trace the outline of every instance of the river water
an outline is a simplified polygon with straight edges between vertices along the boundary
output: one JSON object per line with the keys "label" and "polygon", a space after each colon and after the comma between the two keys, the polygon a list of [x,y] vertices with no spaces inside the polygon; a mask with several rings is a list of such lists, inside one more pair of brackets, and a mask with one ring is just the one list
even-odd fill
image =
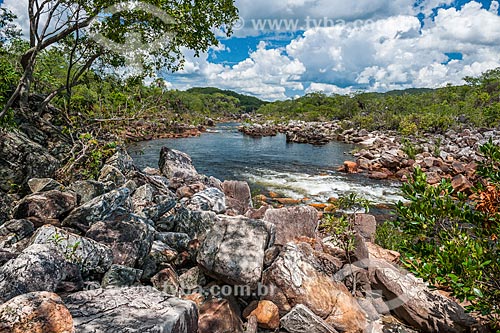
{"label": "river water", "polygon": [[198,137],[182,139],[165,139],[134,143],[127,149],[138,167],[158,167],[159,152],[163,146],[182,151],[190,155],[198,172],[224,180],[246,180],[253,189],[277,192],[285,196],[297,199],[307,197],[322,203],[331,197],[339,197],[353,192],[375,203],[392,203],[400,200],[398,183],[372,180],[362,175],[348,175],[335,171],[345,161],[354,159],[349,153],[355,146],[337,142],[332,142],[323,146],[287,143],[285,136],[281,134],[275,137],[255,138],[243,135],[237,131],[239,123],[223,123],[214,128],[218,133],[205,133]]}

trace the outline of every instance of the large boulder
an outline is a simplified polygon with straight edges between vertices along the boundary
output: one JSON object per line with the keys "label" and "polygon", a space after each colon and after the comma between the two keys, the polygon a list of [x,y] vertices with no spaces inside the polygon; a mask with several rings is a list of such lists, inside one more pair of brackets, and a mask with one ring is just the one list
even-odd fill
{"label": "large boulder", "polygon": [[446,332],[455,333],[468,332],[471,326],[476,323],[475,319],[465,312],[460,305],[438,293],[430,291],[426,284],[416,278],[411,274],[401,271],[392,265],[382,260],[371,259],[368,266],[373,289],[381,290],[388,306],[400,319],[423,332]]}
{"label": "large boulder", "polygon": [[190,210],[208,211],[212,211],[218,214],[223,214],[226,210],[225,196],[222,191],[216,188],[211,187],[195,194],[193,196],[190,200],[187,206]]}
{"label": "large boulder", "polygon": [[197,259],[198,264],[210,275],[230,284],[237,285],[248,285],[254,288],[260,280],[263,268],[265,251],[272,243],[274,239],[274,226],[263,221],[250,219],[242,217],[232,217],[220,215],[219,217],[220,221],[214,225],[207,235],[199,251]]}
{"label": "large boulder", "polygon": [[277,209],[269,209],[265,212],[264,219],[266,221],[272,223],[276,226],[276,238],[274,244],[277,245],[285,245],[289,242],[301,237],[315,238],[318,225],[318,214],[316,209],[308,206],[302,207],[293,207]]}
{"label": "large boulder", "polygon": [[51,178],[33,178],[29,180],[28,181],[28,185],[32,193],[43,192],[54,190],[61,190],[63,189],[63,185]]}
{"label": "large boulder", "polygon": [[33,234],[34,230],[34,226],[32,222],[24,219],[19,220],[11,220],[0,226],[0,248],[6,248],[10,247],[16,243],[29,237]]}
{"label": "large boulder", "polygon": [[95,198],[81,206],[73,210],[63,221],[63,225],[79,229],[81,231],[86,232],[94,223],[105,220],[115,211],[122,207],[127,210],[131,210],[130,190],[127,188],[120,188]]}
{"label": "large boulder", "polygon": [[27,183],[29,179],[36,178],[45,178],[52,177],[60,166],[59,160],[50,154],[48,150],[40,144],[33,141],[24,133],[20,131],[5,131],[1,133],[0,144],[0,191],[9,192],[13,183],[19,186],[24,190],[28,190]]}
{"label": "large boulder", "polygon": [[106,220],[94,223],[86,233],[86,237],[108,246],[112,251],[114,259],[114,264],[140,268],[144,263],[145,258],[150,252],[154,237],[154,229],[147,222],[144,218],[130,213],[117,211]]}
{"label": "large boulder", "polygon": [[110,248],[93,240],[63,230],[50,225],[46,225],[38,229],[30,241],[30,244],[42,244],[53,245],[56,250],[68,261],[78,266],[84,275],[96,273],[103,274],[109,269],[113,262],[113,253]]}
{"label": "large boulder", "polygon": [[132,158],[127,152],[126,150],[122,148],[118,148],[114,155],[113,155],[106,161],[106,165],[109,165],[114,167],[118,170],[124,175],[126,175],[130,172],[135,170],[134,162]]}
{"label": "large boulder", "polygon": [[192,333],[198,331],[198,312],[195,304],[189,301],[184,301],[161,292],[151,287],[129,287],[131,288],[107,289],[100,289],[75,293],[63,299],[73,317],[76,332],[92,332],[96,333],[119,332],[142,333]]}
{"label": "large boulder", "polygon": [[0,304],[5,302],[19,295],[36,291],[47,291],[54,292],[59,284],[67,278],[67,273],[70,269],[66,260],[54,246],[37,244],[31,246],[26,249],[16,258],[7,262],[5,265],[0,268]]}
{"label": "large boulder", "polygon": [[239,181],[226,181],[222,183],[222,188],[226,197],[226,208],[228,211],[228,215],[244,215],[248,209],[252,208],[252,201],[250,188],[247,182]]}
{"label": "large boulder", "polygon": [[164,176],[170,179],[175,178],[187,179],[192,178],[196,178],[198,174],[195,168],[192,163],[191,157],[184,153],[176,150],[170,149],[167,147],[163,147],[160,153],[159,168]]}
{"label": "large boulder", "polygon": [[169,223],[173,225],[175,231],[188,234],[192,239],[196,238],[202,240],[204,239],[207,233],[212,227],[214,225],[218,223],[218,218],[215,212],[209,211],[192,211],[187,209],[182,206],[171,215],[168,218]]}
{"label": "large boulder", "polygon": [[82,181],[77,181],[69,185],[68,189],[76,193],[78,198],[78,203],[81,205],[86,203],[95,198],[100,196],[104,194],[108,191],[108,185],[101,182],[96,181],[92,180],[84,180]]}
{"label": "large boulder", "polygon": [[16,219],[20,219],[31,218],[40,224],[44,224],[45,220],[56,220],[63,219],[69,212],[75,208],[77,202],[77,198],[73,193],[65,192],[61,192],[57,190],[51,190],[51,191],[32,194],[25,197],[14,207],[13,216]]}
{"label": "large boulder", "polygon": [[43,292],[30,293],[18,296],[5,303],[0,306],[0,333],[72,333],[74,330],[72,317],[70,313],[59,296],[53,293]]}
{"label": "large boulder", "polygon": [[99,176],[98,181],[104,183],[111,182],[117,186],[117,187],[121,186],[126,183],[126,178],[122,172],[116,167],[111,165],[105,164],[107,165],[104,165],[100,172]]}
{"label": "large boulder", "polygon": [[328,263],[328,257],[314,251],[310,245],[306,243],[295,244],[290,242],[284,248],[277,260],[263,273],[263,283],[268,286],[271,293],[264,298],[273,300],[278,306],[283,314],[291,311],[293,307],[300,304],[304,305],[336,329],[345,332],[364,332],[367,325],[365,314],[349,291],[342,283],[334,281],[332,277],[339,265],[332,259]]}

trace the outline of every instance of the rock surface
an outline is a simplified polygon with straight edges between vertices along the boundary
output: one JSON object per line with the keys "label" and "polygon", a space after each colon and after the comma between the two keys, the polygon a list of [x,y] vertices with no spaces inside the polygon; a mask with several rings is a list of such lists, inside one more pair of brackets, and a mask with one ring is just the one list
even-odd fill
{"label": "rock surface", "polygon": [[363,332],[367,324],[364,313],[346,287],[341,283],[334,281],[331,275],[324,272],[329,270],[319,261],[310,245],[305,243],[297,244],[289,243],[284,248],[281,254],[271,267],[265,271],[262,282],[274,292],[264,298],[275,301],[283,314],[291,311],[293,307],[300,304],[304,305],[339,331],[348,332]]}
{"label": "rock surface", "polygon": [[93,223],[85,236],[109,247],[113,254],[113,263],[131,267],[141,267],[144,263],[145,258],[150,252],[154,236],[154,230],[143,218],[129,213],[116,211],[104,221]]}
{"label": "rock surface", "polygon": [[278,209],[270,209],[266,211],[263,219],[268,222],[273,223],[276,227],[276,238],[274,244],[277,245],[285,245],[289,242],[294,240],[298,237],[302,237],[315,238],[318,225],[318,214],[316,209],[308,206],[302,207],[294,207]]}
{"label": "rock surface", "polygon": [[68,265],[65,259],[53,246],[36,244],[31,246],[26,249],[16,258],[8,262],[0,268],[0,304],[9,300],[16,296],[36,291],[45,291],[54,292],[61,281],[67,277]]}
{"label": "rock surface", "polygon": [[228,300],[222,299],[213,299],[206,302],[200,306],[199,312],[200,312],[198,333],[243,333],[243,327],[242,322],[236,310]]}
{"label": "rock surface", "polygon": [[477,322],[458,304],[436,292],[431,292],[425,284],[410,274],[403,273],[393,266],[380,260],[377,261],[371,260],[369,269],[370,277],[375,288],[382,291],[385,298],[389,300],[388,303],[398,317],[414,327],[425,332],[467,332],[470,327]]}
{"label": "rock surface", "polygon": [[181,300],[160,292],[151,287],[132,287],[116,289],[100,289],[75,293],[63,299],[73,318],[76,332],[108,333],[113,332],[148,333],[190,333],[197,332],[198,326],[198,316],[195,304],[191,302]]}
{"label": "rock surface", "polygon": [[30,241],[30,244],[44,244],[52,246],[64,257],[66,261],[70,262],[78,266],[83,274],[105,273],[110,267],[113,262],[113,253],[110,248],[91,239],[86,238],[49,225],[47,225],[38,229]]}
{"label": "rock surface", "polygon": [[97,222],[105,220],[118,208],[122,208],[130,210],[131,206],[130,195],[130,190],[127,188],[120,188],[95,198],[72,211],[63,221],[63,225],[73,227],[85,232],[89,229],[91,225]]}
{"label": "rock surface", "polygon": [[53,293],[45,292],[34,292],[18,296],[5,303],[0,306],[0,333],[73,333],[73,320],[70,313],[59,296]]}
{"label": "rock surface", "polygon": [[43,223],[43,221],[53,219],[61,219],[69,213],[76,206],[77,200],[76,196],[70,193],[61,192],[57,190],[52,190],[47,192],[37,193],[27,196],[20,201],[14,209],[13,214],[14,218],[19,219],[30,218],[30,217],[38,219]]}
{"label": "rock surface", "polygon": [[252,208],[252,201],[250,188],[247,182],[237,181],[226,181],[222,183],[222,188],[226,197],[226,204],[228,212],[228,215],[245,215],[245,214],[249,208]]}
{"label": "rock surface", "polygon": [[285,316],[281,320],[281,325],[287,332],[292,333],[302,333],[306,332],[311,333],[338,333],[335,329],[329,325],[321,318],[316,315],[309,309],[305,306],[300,304],[295,307]]}
{"label": "rock surface", "polygon": [[273,226],[258,220],[252,220],[242,217],[219,216],[220,221],[214,225],[208,233],[206,238],[199,251],[197,259],[198,264],[206,270],[207,274],[218,278],[227,283],[235,285],[248,285],[254,288],[260,280],[263,268],[264,256],[265,250],[271,245],[274,234]]}

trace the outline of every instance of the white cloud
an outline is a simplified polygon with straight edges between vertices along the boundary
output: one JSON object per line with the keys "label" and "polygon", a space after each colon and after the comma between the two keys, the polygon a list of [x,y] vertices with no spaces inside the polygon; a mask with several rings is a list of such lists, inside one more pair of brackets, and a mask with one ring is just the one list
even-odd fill
{"label": "white cloud", "polygon": [[221,88],[231,89],[250,94],[269,100],[285,99],[287,90],[303,91],[304,87],[299,80],[305,71],[304,65],[297,59],[293,60],[283,54],[283,50],[277,49],[267,49],[265,43],[261,42],[256,50],[250,54],[249,58],[233,66],[225,66],[208,62],[206,54],[199,58],[193,57],[192,52],[186,51],[187,60],[183,70],[173,75],[174,87],[181,89],[189,88],[195,85],[206,86],[214,85]]}

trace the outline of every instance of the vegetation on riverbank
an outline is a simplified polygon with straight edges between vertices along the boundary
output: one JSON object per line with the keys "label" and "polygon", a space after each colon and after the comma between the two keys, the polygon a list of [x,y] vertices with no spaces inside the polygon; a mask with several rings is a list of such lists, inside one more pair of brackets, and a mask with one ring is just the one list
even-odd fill
{"label": "vegetation on riverbank", "polygon": [[394,91],[383,94],[377,93],[358,93],[351,96],[341,95],[334,95],[328,96],[321,93],[311,93],[294,100],[279,101],[262,106],[257,112],[264,115],[269,119],[281,122],[289,120],[321,121],[344,120],[347,127],[358,127],[369,130],[396,130],[405,135],[409,135],[427,132],[441,132],[461,124],[483,127],[491,127],[500,125],[500,69],[494,69],[486,72],[478,78],[465,77],[467,84],[462,86],[449,86],[435,90],[425,89],[413,89],[405,91]]}
{"label": "vegetation on riverbank", "polygon": [[450,180],[444,180],[435,186],[427,184],[426,176],[421,170],[416,169],[411,180],[403,185],[402,192],[408,203],[399,203],[396,208],[397,219],[393,222],[387,222],[377,230],[377,242],[386,248],[398,251],[402,254],[402,261],[409,270],[438,288],[450,291],[452,295],[468,305],[469,310],[478,312],[487,318],[493,327],[500,328],[500,147],[495,145],[491,141],[481,147],[480,151],[484,158],[477,168],[478,179],[472,196],[454,190]]}

